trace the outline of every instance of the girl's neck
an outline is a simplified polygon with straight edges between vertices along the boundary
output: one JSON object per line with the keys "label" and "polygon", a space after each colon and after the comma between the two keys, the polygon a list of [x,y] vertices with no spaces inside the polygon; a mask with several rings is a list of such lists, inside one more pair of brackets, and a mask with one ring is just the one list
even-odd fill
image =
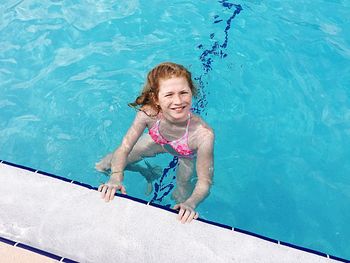
{"label": "girl's neck", "polygon": [[185,120],[179,120],[173,121],[164,117],[164,116],[161,112],[160,114],[160,118],[162,121],[163,122],[167,125],[171,127],[175,127],[173,126],[179,127],[186,126],[189,118],[190,118],[190,114],[189,113]]}

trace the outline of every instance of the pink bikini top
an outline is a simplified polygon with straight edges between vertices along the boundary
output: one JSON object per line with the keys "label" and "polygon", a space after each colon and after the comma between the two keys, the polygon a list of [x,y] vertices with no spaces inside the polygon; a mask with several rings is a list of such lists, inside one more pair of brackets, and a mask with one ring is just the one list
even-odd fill
{"label": "pink bikini top", "polygon": [[188,144],[188,130],[190,123],[190,113],[189,116],[186,128],[185,134],[180,138],[176,140],[170,141],[169,141],[163,137],[160,133],[159,129],[161,117],[156,122],[149,130],[149,134],[154,141],[158,144],[162,145],[162,146],[167,144],[171,146],[179,155],[179,157],[186,158],[194,158],[195,154],[189,147]]}

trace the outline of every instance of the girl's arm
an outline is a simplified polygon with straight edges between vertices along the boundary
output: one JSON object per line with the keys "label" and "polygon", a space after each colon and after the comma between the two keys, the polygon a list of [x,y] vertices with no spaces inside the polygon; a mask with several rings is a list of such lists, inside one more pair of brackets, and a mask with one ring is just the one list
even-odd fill
{"label": "girl's arm", "polygon": [[142,134],[146,127],[146,119],[147,115],[143,111],[139,111],[136,115],[133,123],[123,138],[121,143],[119,147],[114,151],[111,162],[111,177],[118,178],[120,182],[123,180],[123,172],[127,164],[127,158],[137,141]]}
{"label": "girl's arm", "polygon": [[136,116],[131,126],[122,140],[120,145],[113,154],[111,162],[111,175],[109,181],[105,184],[100,185],[99,190],[102,194],[102,198],[106,201],[112,200],[116,191],[119,190],[126,195],[126,191],[124,187],[121,183],[124,178],[123,172],[127,164],[127,159],[129,154],[146,127],[147,121],[148,116],[143,112],[139,111]]}
{"label": "girl's arm", "polygon": [[173,209],[180,209],[178,216],[178,219],[183,223],[192,221],[192,219],[198,219],[198,213],[194,210],[198,205],[201,202],[208,196],[210,188],[212,183],[213,173],[213,165],[214,167],[213,159],[214,137],[213,131],[209,129],[205,129],[199,136],[200,140],[200,143],[197,150],[197,157],[196,168],[198,180],[197,181],[194,189],[191,195],[187,200],[180,204],[175,205]]}
{"label": "girl's arm", "polygon": [[206,129],[200,137],[201,141],[198,147],[197,154],[196,170],[198,179],[192,194],[185,202],[190,205],[194,208],[208,196],[211,184],[212,184],[213,172],[214,163],[213,158],[214,138],[214,134],[212,130]]}

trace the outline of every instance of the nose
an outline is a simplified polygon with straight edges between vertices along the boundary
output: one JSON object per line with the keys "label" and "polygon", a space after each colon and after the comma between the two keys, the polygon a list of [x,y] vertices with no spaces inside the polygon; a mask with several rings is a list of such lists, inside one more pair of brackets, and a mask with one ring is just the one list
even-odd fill
{"label": "nose", "polygon": [[175,94],[173,98],[173,103],[176,104],[181,104],[181,98],[179,94]]}

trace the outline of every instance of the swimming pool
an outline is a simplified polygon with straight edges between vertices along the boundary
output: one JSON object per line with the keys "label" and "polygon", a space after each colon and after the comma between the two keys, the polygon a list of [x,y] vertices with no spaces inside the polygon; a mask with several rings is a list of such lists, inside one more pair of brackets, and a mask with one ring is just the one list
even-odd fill
{"label": "swimming pool", "polygon": [[[0,140],[1,158],[94,185],[105,179],[93,170],[93,164],[108,151],[116,147],[132,120],[134,111],[126,106],[137,94],[147,71],[159,62],[170,60],[187,65],[201,84],[200,112],[216,131],[215,166],[215,184],[209,197],[199,208],[199,212],[206,218],[289,242],[350,259],[348,247],[350,232],[348,224],[350,216],[344,212],[349,206],[349,165],[346,157],[350,156],[349,127],[350,114],[349,95],[349,25],[348,16],[349,4],[344,1],[284,2],[238,1],[243,10],[238,14],[236,5],[231,5],[226,1],[172,1],[166,6],[154,0],[151,9],[148,1],[128,1],[121,6],[107,1],[96,3],[92,1],[53,1],[45,3],[38,1],[7,1],[1,6],[0,39],[0,110]],[[146,199],[154,198],[143,196],[145,185],[138,175],[129,173],[126,179],[129,194]],[[171,157],[161,156],[159,160],[165,167],[171,163]],[[165,184],[171,183],[173,173],[170,168]],[[166,196],[162,203],[170,202]]]}

